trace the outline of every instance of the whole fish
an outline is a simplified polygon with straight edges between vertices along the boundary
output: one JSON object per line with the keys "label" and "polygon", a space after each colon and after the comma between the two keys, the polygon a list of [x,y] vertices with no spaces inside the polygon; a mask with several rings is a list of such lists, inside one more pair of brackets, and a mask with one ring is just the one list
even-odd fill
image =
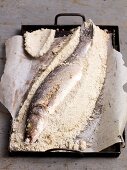
{"label": "whole fish", "polygon": [[71,56],[60,65],[55,68],[47,77],[37,90],[31,102],[28,112],[26,123],[25,136],[25,140],[31,142],[35,142],[44,129],[45,128],[46,116],[49,113],[54,113],[54,112],[56,108],[65,98],[81,78],[82,76],[83,63],[83,59],[89,48],[91,44],[93,35],[93,26],[91,22],[89,22],[82,26],[80,34],[80,41],[77,47]]}

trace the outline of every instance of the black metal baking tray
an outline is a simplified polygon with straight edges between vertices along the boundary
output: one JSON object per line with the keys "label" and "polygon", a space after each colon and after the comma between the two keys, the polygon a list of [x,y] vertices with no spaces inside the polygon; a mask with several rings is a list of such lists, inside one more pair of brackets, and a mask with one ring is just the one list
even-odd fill
{"label": "black metal baking tray", "polygon": [[[117,143],[100,152],[83,152],[71,150],[67,150],[66,152],[62,150],[57,149],[49,150],[44,152],[26,151],[9,151],[9,155],[11,156],[28,157],[48,157],[52,156],[59,157],[117,157],[120,155],[121,151],[121,147],[120,143]],[[56,15],[54,25],[22,25],[21,29],[21,33],[22,35],[27,31],[33,31],[42,28],[56,29],[56,37],[61,36],[63,36],[69,34],[71,29],[72,29],[77,27],[81,25],[57,25],[58,17],[63,16],[78,16],[82,17],[83,22],[85,21],[85,17],[82,15],[78,13],[63,13],[61,14]],[[100,28],[104,30],[105,29],[110,33],[112,33],[112,44],[114,48],[118,51],[120,51],[119,38],[119,30],[118,26],[110,25],[98,25]],[[125,132],[123,135],[124,139],[125,139]]]}

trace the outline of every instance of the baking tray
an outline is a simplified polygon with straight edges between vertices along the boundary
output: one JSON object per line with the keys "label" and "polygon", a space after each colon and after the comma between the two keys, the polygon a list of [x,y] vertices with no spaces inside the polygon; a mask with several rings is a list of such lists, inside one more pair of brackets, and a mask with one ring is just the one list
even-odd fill
{"label": "baking tray", "polygon": [[[119,143],[117,143],[100,152],[83,152],[71,150],[66,150],[66,153],[64,149],[52,149],[44,152],[28,151],[9,151],[9,155],[11,156],[28,157],[48,157],[52,156],[59,157],[117,157],[120,155],[121,151],[121,144]],[[62,16],[80,16],[82,19],[84,23],[85,21],[85,16],[78,13],[61,13],[57,15],[56,14],[54,25],[22,25],[21,29],[21,33],[22,35],[27,31],[31,32],[32,31],[43,28],[55,29],[56,31],[56,37],[67,35],[70,33],[70,30],[79,26],[81,25],[58,25],[58,18]],[[114,48],[118,51],[120,51],[119,38],[119,30],[118,26],[110,25],[98,25],[100,28],[104,30],[105,29],[110,33],[112,33],[112,44]],[[124,130],[123,137],[125,140],[125,132]]]}

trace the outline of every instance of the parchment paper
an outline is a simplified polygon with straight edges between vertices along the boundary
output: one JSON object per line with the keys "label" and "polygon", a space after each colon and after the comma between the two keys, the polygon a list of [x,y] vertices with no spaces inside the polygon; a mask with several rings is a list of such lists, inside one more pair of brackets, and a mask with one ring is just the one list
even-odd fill
{"label": "parchment paper", "polygon": [[127,94],[124,90],[123,87],[127,81],[127,67],[124,66],[124,62],[121,53],[120,53],[113,49],[111,54],[108,58],[108,62],[107,75],[104,87],[103,97],[102,106],[102,116],[98,130],[96,136],[97,140],[97,144],[93,147],[97,147],[97,150],[101,150],[115,143],[124,141],[123,140],[122,135],[127,119]]}
{"label": "parchment paper", "polygon": [[26,56],[25,52],[24,54],[23,41],[23,37],[21,36],[13,36],[13,37],[7,40],[6,43],[6,62],[5,66],[4,73],[1,78],[0,87],[0,100],[2,104],[6,107],[11,114],[11,115],[14,119],[16,115],[23,99],[23,97],[25,93],[27,90],[28,89],[33,77],[37,70],[38,60],[32,60]]}
{"label": "parchment paper", "polygon": [[[83,138],[90,143],[90,147],[85,151],[98,151],[102,150],[115,143],[119,142],[123,142],[122,135],[127,119],[127,93],[124,91],[123,86],[127,81],[127,69],[124,65],[124,62],[121,53],[117,52],[116,50],[112,49],[112,51],[108,57],[107,68],[107,73],[104,88],[98,102],[98,106],[95,110],[92,117],[89,120],[88,124],[82,133],[78,138]],[[3,76],[2,76],[0,84],[0,99],[1,103],[7,107],[7,108],[14,119],[20,105],[22,101],[22,98],[27,90],[29,86],[30,82],[32,78],[35,73],[36,66],[38,63],[30,59],[24,54],[22,36],[15,36],[7,41],[6,46],[6,57],[7,59]]]}
{"label": "parchment paper", "polygon": [[78,138],[83,138],[88,142],[90,143],[90,149],[87,149],[87,151],[100,151],[116,143],[120,142],[124,142],[122,135],[126,124],[127,118],[127,94],[124,90],[123,87],[127,82],[127,67],[125,67],[123,59],[122,54],[114,49],[113,49],[108,57],[107,66],[107,72],[104,87],[101,95],[97,103],[97,106],[94,111],[93,115],[91,119],[88,123],[88,125]]}

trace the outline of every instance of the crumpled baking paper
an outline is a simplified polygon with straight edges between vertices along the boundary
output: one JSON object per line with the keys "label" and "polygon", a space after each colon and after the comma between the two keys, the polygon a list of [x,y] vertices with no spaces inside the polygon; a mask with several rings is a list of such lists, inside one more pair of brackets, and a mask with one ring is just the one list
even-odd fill
{"label": "crumpled baking paper", "polygon": [[[88,124],[88,125],[80,135],[79,137],[84,139],[85,140],[90,143],[90,148],[86,150],[91,152],[96,151],[100,151],[116,143],[120,142],[124,142],[123,137],[123,132],[126,124],[127,118],[127,94],[125,90],[124,91],[124,86],[127,82],[127,68],[124,64],[123,58],[122,54],[114,49],[113,49],[108,57],[107,66],[107,72],[105,81],[104,88],[100,97],[99,102],[97,109],[95,108],[92,119]],[[99,109],[99,114],[98,112]]]}
{"label": "crumpled baking paper", "polygon": [[36,68],[38,64],[39,61],[37,60],[32,60],[26,56],[23,46],[23,37],[21,36],[13,36],[13,37],[7,40],[6,43],[6,62],[5,66],[4,73],[1,78],[0,87],[0,100],[2,104],[6,107],[11,114],[12,118],[15,118],[20,106],[23,99],[23,97],[28,89],[34,75],[37,69]]}
{"label": "crumpled baking paper", "polygon": [[[101,106],[98,114],[95,114],[92,119],[79,137],[85,140],[90,143],[90,147],[85,151],[100,151],[118,142],[123,142],[122,134],[127,120],[127,94],[124,90],[123,86],[127,83],[127,67],[124,66],[123,58],[121,53],[113,49],[108,57],[107,66],[107,73],[106,77],[103,91],[100,100]],[[14,119],[22,102],[23,97],[28,89],[32,79],[35,73],[36,68],[38,64],[36,60],[30,60],[25,54],[23,48],[23,40],[22,36],[15,36],[7,41],[6,46],[6,55],[7,59],[3,75],[1,79],[0,86],[0,100],[3,105],[8,109],[12,116]],[[94,112],[96,113],[96,108]]]}

